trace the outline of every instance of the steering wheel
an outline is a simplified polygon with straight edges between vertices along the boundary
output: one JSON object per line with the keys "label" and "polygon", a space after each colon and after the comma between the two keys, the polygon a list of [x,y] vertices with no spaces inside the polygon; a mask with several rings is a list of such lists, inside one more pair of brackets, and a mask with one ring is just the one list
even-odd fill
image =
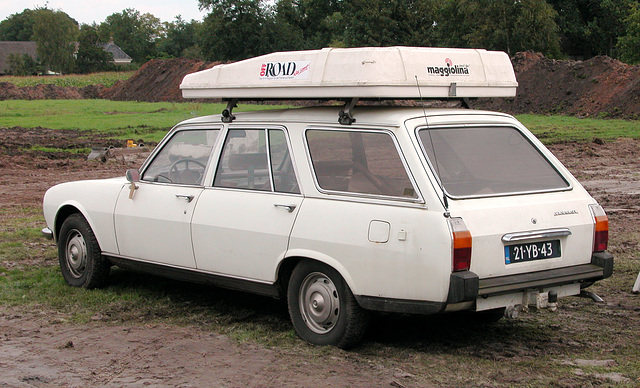
{"label": "steering wheel", "polygon": [[[169,171],[169,175],[172,179],[170,180],[174,183],[191,184],[197,184],[202,176],[201,172],[195,171],[189,168],[189,165],[192,163],[202,168],[202,172],[206,167],[205,164],[193,159],[186,158],[184,159],[180,159],[172,164]],[[177,167],[182,164],[186,164],[183,170],[181,170]],[[184,176],[188,171],[189,176]],[[183,179],[186,177],[188,179]]]}

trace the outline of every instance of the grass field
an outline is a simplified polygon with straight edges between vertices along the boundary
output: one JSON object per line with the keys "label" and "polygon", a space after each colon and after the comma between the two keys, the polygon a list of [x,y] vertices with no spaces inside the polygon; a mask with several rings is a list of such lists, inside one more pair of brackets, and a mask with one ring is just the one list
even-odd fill
{"label": "grass field", "polygon": [[[193,117],[220,113],[226,105],[207,103],[161,103],[129,102],[102,100],[38,100],[32,101],[16,100],[0,101],[0,127],[12,127],[17,126],[29,128],[41,127],[55,129],[74,129],[112,133],[114,137],[119,139],[130,138],[141,139],[147,142],[159,141],[169,129],[180,121]],[[516,117],[546,144],[573,141],[589,142],[597,138],[607,141],[622,137],[640,139],[640,121],[595,119],[564,116],[520,115]],[[274,109],[273,105],[256,105],[240,104],[236,111],[264,109]]]}
{"label": "grass field", "polygon": [[18,87],[35,86],[41,84],[52,84],[61,87],[77,87],[79,88],[94,85],[102,85],[106,87],[111,87],[118,81],[123,81],[128,79],[135,74],[135,71],[130,71],[126,72],[110,72],[96,73],[84,75],[45,76],[4,76],[0,77],[0,82],[8,82],[13,84]]}
{"label": "grass field", "polygon": [[[201,103],[173,103],[165,102],[157,103],[112,101],[106,100],[36,100],[32,101],[18,100],[0,101],[0,127],[12,128],[17,126],[27,128],[76,129],[86,131],[94,131],[110,133],[116,139],[141,139],[147,142],[157,142],[166,134],[169,129],[181,121],[198,116],[218,114],[225,108],[227,104]],[[266,109],[273,109],[274,105],[254,105],[240,104],[236,111]]]}

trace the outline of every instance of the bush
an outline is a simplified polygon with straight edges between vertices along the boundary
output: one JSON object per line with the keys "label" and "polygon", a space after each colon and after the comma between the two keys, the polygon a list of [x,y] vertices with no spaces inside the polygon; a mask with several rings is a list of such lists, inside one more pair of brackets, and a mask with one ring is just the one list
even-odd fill
{"label": "bush", "polygon": [[41,73],[44,71],[44,67],[37,61],[33,59],[30,55],[26,54],[10,54],[8,57],[8,62],[9,68],[8,72],[10,75],[21,76],[36,75]]}

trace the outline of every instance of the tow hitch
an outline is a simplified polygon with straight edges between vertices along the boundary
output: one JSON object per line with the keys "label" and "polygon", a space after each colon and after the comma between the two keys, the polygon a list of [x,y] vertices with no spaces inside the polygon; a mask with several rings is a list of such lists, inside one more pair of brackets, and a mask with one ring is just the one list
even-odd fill
{"label": "tow hitch", "polygon": [[586,290],[581,290],[580,294],[578,295],[579,297],[592,299],[594,302],[599,303],[604,303],[604,300],[596,294],[594,292]]}
{"label": "tow hitch", "polygon": [[[523,292],[522,303],[518,305],[507,307],[505,311],[505,317],[510,318],[517,318],[520,312],[528,312],[531,308],[535,308],[536,310],[547,309],[553,312],[557,311],[558,292],[555,290],[550,290],[547,292],[541,292],[537,290],[527,290]],[[592,299],[595,303],[604,303],[604,300],[592,291],[581,290],[579,295],[575,296]]]}

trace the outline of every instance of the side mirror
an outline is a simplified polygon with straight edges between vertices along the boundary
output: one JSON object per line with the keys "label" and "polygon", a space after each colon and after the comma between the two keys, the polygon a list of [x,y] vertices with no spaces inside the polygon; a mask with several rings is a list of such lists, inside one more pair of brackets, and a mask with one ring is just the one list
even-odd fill
{"label": "side mirror", "polygon": [[135,192],[138,188],[139,187],[135,184],[140,181],[140,174],[138,170],[130,169],[125,172],[127,181],[131,183],[130,185],[129,198],[129,199],[133,199]]}
{"label": "side mirror", "polygon": [[140,181],[140,174],[138,170],[130,169],[125,172],[127,181],[128,181],[131,183],[135,183]]}

